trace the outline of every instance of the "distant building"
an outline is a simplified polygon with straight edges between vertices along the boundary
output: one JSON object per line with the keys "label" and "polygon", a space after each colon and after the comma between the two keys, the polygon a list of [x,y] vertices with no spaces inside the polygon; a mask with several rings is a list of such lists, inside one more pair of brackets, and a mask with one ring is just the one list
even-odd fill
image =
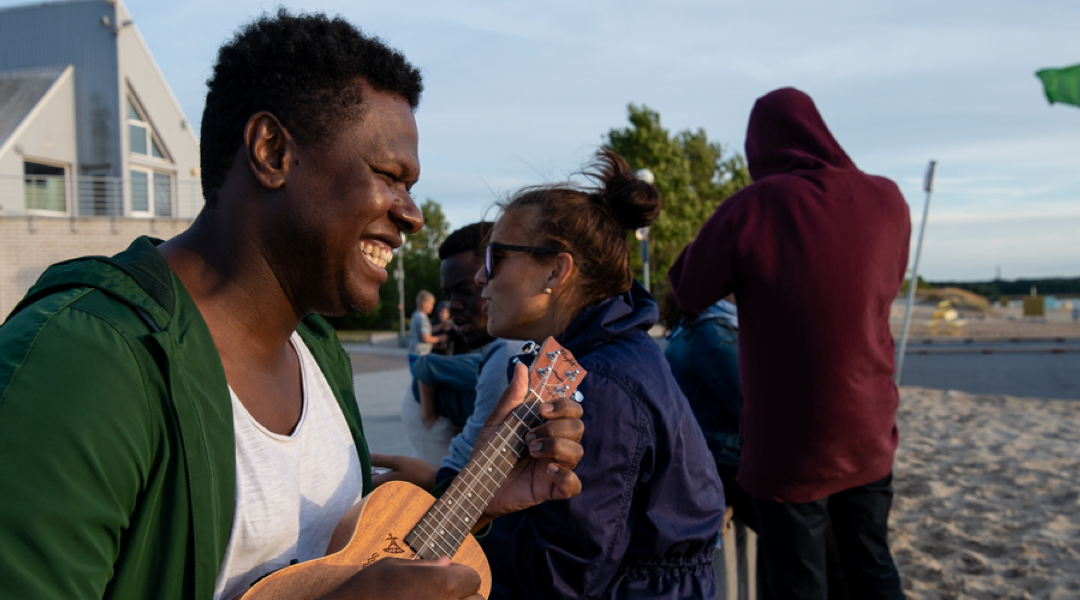
{"label": "distant building", "polygon": [[116,253],[142,233],[167,238],[186,229],[204,204],[200,187],[198,140],[122,2],[118,0],[78,0],[0,9],[0,317],[1,321],[48,264],[80,255]]}

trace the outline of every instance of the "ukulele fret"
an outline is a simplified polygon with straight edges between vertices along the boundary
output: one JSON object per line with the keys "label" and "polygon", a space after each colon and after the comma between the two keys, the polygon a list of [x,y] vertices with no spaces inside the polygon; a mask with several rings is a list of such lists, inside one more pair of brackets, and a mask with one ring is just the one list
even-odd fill
{"label": "ukulele fret", "polygon": [[[432,550],[436,553],[431,556],[430,552],[425,552],[429,556],[421,556],[424,558],[434,558],[442,555],[451,556],[456,552],[457,548],[451,542],[444,539],[446,531],[433,529],[431,524],[427,524],[421,523],[415,528],[413,533],[406,537],[406,542],[413,546],[409,539],[418,532],[421,534],[413,538],[420,541],[419,549],[414,548],[419,556],[426,550]],[[463,541],[468,532],[457,531]],[[428,531],[419,531],[424,528]]]}
{"label": "ukulele fret", "polygon": [[559,367],[565,365],[576,366],[571,355],[550,338],[537,354],[537,362],[547,361],[544,365],[534,364],[530,375],[538,378],[531,382],[526,401],[514,408],[484,447],[477,449],[472,458],[439,500],[431,508],[404,540],[416,553],[417,558],[432,559],[444,555],[453,556],[465,540],[519,460],[527,451],[527,433],[543,422],[538,407],[547,399],[562,397],[573,391],[584,374],[580,370],[566,371],[566,378],[560,376]]}
{"label": "ukulele fret", "polygon": [[[472,461],[463,470],[457,479],[405,540],[420,558],[436,558],[443,555],[452,555],[464,540],[526,449],[525,434],[542,421],[533,401],[520,406],[512,413],[513,419],[508,419],[492,438],[492,443],[479,451]],[[463,524],[468,527],[446,526],[447,523]]]}

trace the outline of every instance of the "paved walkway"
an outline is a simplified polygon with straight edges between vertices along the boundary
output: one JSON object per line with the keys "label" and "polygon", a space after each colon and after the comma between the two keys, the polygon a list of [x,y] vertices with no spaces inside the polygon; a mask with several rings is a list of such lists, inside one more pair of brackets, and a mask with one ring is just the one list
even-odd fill
{"label": "paved walkway", "polygon": [[[1075,339],[1015,342],[1005,340],[965,342],[945,339],[931,344],[916,342],[908,347],[901,381],[901,385],[965,391],[969,393],[1064,399],[1080,399],[1080,341]],[[356,394],[371,451],[392,454],[415,455],[404,432],[400,411],[404,391],[411,381],[406,349],[397,347],[395,338],[388,337],[373,344],[343,344],[352,361]]]}
{"label": "paved walkway", "polygon": [[921,354],[908,348],[901,376],[901,385],[963,391],[968,393],[1058,399],[1080,399],[1080,351],[1025,351],[1018,348],[1013,352],[1000,348],[986,348],[989,352],[985,354],[974,348],[967,352],[929,352]]}
{"label": "paved walkway", "polygon": [[414,456],[413,448],[404,431],[401,416],[401,403],[405,390],[411,382],[406,349],[396,347],[396,340],[379,341],[375,345],[361,344],[342,344],[350,356],[353,368],[355,391],[364,426],[365,436],[372,452]]}

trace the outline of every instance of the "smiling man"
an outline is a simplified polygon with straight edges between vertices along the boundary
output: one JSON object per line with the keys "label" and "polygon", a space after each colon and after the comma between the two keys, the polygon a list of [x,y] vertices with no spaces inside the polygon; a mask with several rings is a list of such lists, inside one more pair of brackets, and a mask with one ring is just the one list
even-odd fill
{"label": "smiling man", "polygon": [[[420,357],[411,367],[415,378],[412,385],[405,390],[402,402],[402,420],[416,456],[435,466],[448,454],[451,442],[462,430],[474,410],[478,370],[482,354],[494,339],[486,331],[486,315],[479,309],[479,290],[468,271],[476,269],[482,262],[481,244],[490,229],[491,223],[479,222],[454,230],[439,247],[441,289],[444,297],[449,303],[450,316],[460,343],[455,345],[458,352],[451,356],[428,354]],[[422,399],[434,409],[434,414],[422,410]],[[505,382],[497,392],[496,399],[506,389]],[[469,444],[466,460],[472,451]]]}
{"label": "smiling man", "polygon": [[492,227],[492,222],[482,221],[465,226],[452,232],[439,247],[441,289],[445,299],[449,302],[450,313],[457,332],[464,340],[469,350],[481,349],[495,339],[487,332],[487,316],[480,308],[480,289],[473,280],[476,270],[483,264],[483,245]]}
{"label": "smiling man", "polygon": [[[81,258],[49,268],[0,329],[0,564],[6,565],[0,588],[2,598],[230,599],[242,594],[253,581],[285,566],[322,556],[338,519],[373,485],[347,357],[321,315],[370,310],[376,305],[391,249],[422,226],[421,214],[408,195],[420,172],[414,112],[422,89],[419,73],[401,55],[341,20],[318,15],[291,15],[284,10],[249,24],[221,49],[209,85],[202,125],[202,161],[205,208],[189,230],[166,243],[141,237],[119,256]],[[523,475],[502,488],[482,520],[553,498],[569,498],[581,489],[573,469],[581,455],[579,410],[570,402],[554,403],[536,433],[540,447],[518,463]],[[352,576],[325,598],[476,598],[478,574],[443,558],[436,561],[382,560]],[[520,383],[504,396],[497,413],[502,415],[525,394]]]}
{"label": "smiling man", "polygon": [[464,227],[451,234],[439,248],[441,284],[444,296],[450,301],[451,316],[459,332],[473,351],[481,354],[473,378],[475,397],[474,402],[460,432],[451,440],[447,455],[441,459],[441,466],[456,472],[465,468],[484,423],[508,385],[506,366],[511,358],[521,351],[521,342],[516,340],[495,339],[487,330],[487,315],[482,309],[481,288],[475,284],[475,273],[484,263],[484,244],[489,236],[493,222],[479,222]]}

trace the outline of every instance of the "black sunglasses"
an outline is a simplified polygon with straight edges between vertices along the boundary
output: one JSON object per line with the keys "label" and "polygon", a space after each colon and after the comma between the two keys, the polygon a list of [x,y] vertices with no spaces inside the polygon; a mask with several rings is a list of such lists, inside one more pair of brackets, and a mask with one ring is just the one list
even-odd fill
{"label": "black sunglasses", "polygon": [[533,254],[557,254],[566,251],[552,248],[511,245],[497,243],[491,243],[486,246],[485,253],[485,271],[486,279],[490,280],[493,276],[493,272],[496,265],[496,254],[492,251],[503,251],[526,252]]}

